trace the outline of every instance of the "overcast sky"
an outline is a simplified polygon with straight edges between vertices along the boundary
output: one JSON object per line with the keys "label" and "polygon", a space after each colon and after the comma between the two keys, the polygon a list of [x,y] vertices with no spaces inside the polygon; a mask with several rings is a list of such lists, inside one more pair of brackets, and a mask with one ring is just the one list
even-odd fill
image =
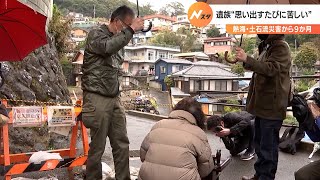
{"label": "overcast sky", "polygon": [[[171,2],[175,2],[177,1],[182,3],[183,4],[186,11],[186,13],[188,9],[194,2],[195,4],[196,0],[139,0],[139,5],[144,5],[142,4],[150,3],[152,7],[154,10],[158,10],[162,7]],[[128,0],[135,3],[136,3],[136,0]]]}

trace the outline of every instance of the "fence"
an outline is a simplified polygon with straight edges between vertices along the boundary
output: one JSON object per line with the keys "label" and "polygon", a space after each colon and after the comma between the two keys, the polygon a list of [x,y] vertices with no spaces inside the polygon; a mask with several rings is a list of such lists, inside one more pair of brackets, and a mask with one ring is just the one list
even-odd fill
{"label": "fence", "polygon": [[[247,91],[225,91],[207,90],[199,90],[197,92],[199,96],[203,94],[218,95],[227,95],[223,98],[220,98],[216,99],[216,102],[202,102],[203,106],[203,111],[204,109],[205,114],[209,115],[216,114],[220,114],[224,113],[224,108],[227,107],[236,107],[242,110],[246,109],[245,108],[245,105],[241,103],[237,104],[235,104],[224,102],[219,101],[219,100],[224,99],[235,99],[237,98],[239,94],[245,94],[249,92]],[[294,76],[290,77],[294,80],[305,79],[316,79],[320,78],[320,76],[318,75],[305,75],[303,76]],[[219,78],[218,80],[251,80],[251,78],[239,77],[235,78]],[[286,110],[289,112],[293,110],[290,107]],[[319,88],[320,86],[320,81],[316,83],[319,83]],[[217,80],[218,79],[216,77],[215,80]],[[213,111],[216,110],[217,109],[217,111]],[[206,79],[209,80],[211,79]]]}

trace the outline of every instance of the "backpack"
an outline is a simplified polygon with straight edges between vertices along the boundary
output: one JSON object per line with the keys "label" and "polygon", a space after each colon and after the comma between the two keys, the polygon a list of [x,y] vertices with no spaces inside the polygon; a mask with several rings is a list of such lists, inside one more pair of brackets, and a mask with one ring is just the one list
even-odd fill
{"label": "backpack", "polygon": [[281,138],[280,139],[279,149],[284,152],[289,153],[293,155],[297,152],[296,147],[300,142],[304,136],[304,131],[301,129],[297,127],[288,127],[285,131]]}
{"label": "backpack", "polygon": [[291,102],[292,107],[293,115],[297,120],[299,123],[299,127],[306,131],[308,130],[312,130],[314,125],[314,119],[311,112],[309,108],[306,100],[300,95],[297,94],[293,95],[293,98]]}

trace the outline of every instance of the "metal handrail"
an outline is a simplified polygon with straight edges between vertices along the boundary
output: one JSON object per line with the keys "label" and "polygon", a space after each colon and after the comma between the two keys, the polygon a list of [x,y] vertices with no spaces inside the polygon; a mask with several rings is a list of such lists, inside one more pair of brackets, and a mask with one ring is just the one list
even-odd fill
{"label": "metal handrail", "polygon": [[[222,78],[216,77],[218,78],[199,78],[202,80],[250,80],[253,78],[249,77],[220,77]],[[289,78],[296,79],[311,79],[320,78],[320,75],[304,75],[302,76],[292,76]]]}
{"label": "metal handrail", "polygon": [[200,90],[196,92],[200,93],[204,93],[217,94],[239,94],[248,93],[248,91],[228,91],[214,90]]}

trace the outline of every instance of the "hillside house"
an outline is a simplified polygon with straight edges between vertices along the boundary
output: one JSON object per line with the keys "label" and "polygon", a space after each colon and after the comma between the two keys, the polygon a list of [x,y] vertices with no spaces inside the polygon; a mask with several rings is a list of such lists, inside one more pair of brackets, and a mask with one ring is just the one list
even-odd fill
{"label": "hillside house", "polygon": [[184,69],[185,69],[192,65],[192,62],[188,61],[189,60],[177,59],[165,59],[159,58],[155,63],[155,78],[156,82],[160,83],[163,91],[167,90],[166,84],[164,82],[165,77],[172,74]]}

